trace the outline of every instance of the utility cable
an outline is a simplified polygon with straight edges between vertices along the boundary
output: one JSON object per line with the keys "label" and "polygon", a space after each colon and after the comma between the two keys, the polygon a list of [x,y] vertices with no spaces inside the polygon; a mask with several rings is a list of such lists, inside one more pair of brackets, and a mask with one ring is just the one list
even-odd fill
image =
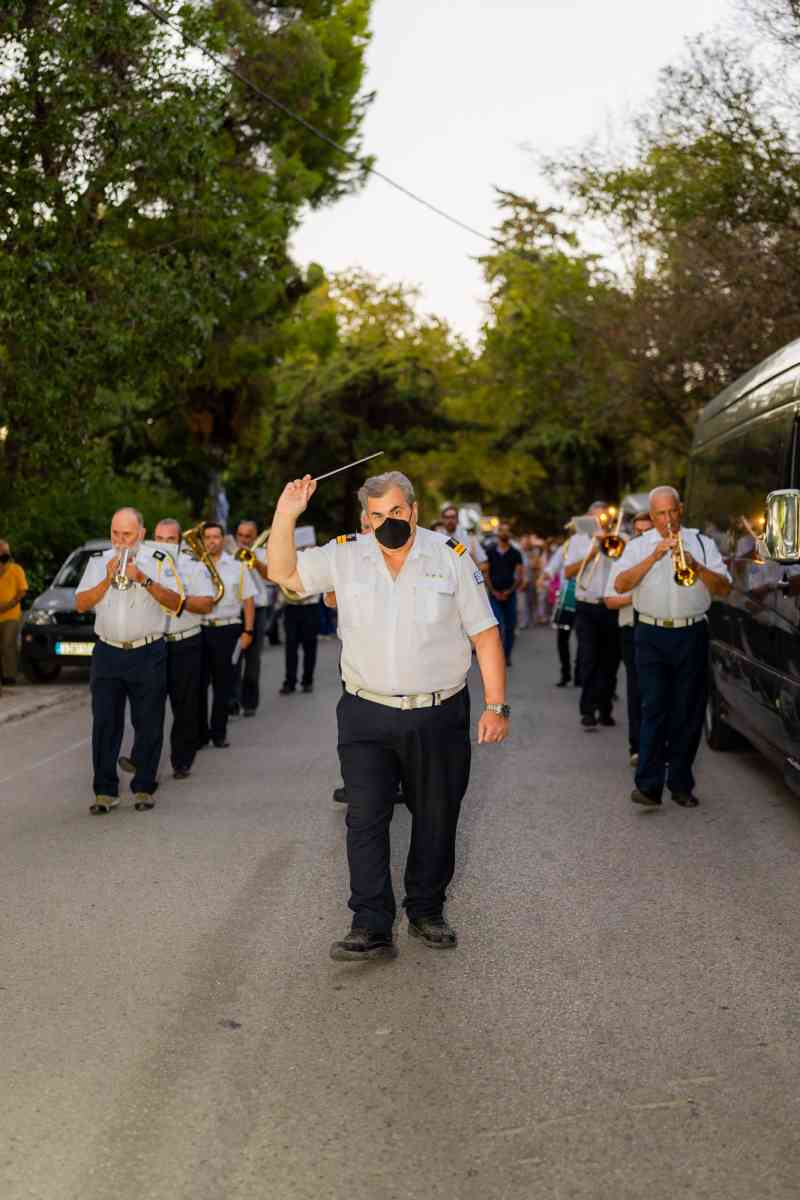
{"label": "utility cable", "polygon": [[[496,247],[510,250],[495,238],[469,225],[410,190],[375,167],[367,160],[339,143],[280,100],[273,96],[195,39],[186,34],[184,30],[174,24],[169,17],[148,0],[133,0],[141,7],[177,35],[187,45],[197,50],[209,59],[219,68],[251,90],[274,108],[290,119],[304,127],[308,132],[358,165],[367,173],[375,176],[400,193],[456,227]],[[515,254],[524,257],[519,251],[509,250]]]}

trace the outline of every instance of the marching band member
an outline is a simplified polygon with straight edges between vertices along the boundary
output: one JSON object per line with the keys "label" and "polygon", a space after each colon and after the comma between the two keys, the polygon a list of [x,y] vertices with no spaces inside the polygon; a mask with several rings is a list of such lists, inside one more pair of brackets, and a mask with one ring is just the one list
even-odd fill
{"label": "marching band member", "polygon": [[120,803],[117,761],[124,730],[125,700],[129,700],[136,745],[135,773],[131,785],[137,810],[153,809],[157,771],[162,747],[166,684],[166,649],[164,639],[164,612],[178,612],[183,600],[181,585],[165,552],[141,546],[145,533],[141,514],[130,507],[116,511],[111,522],[111,549],[92,553],[76,593],[77,612],[96,611],[95,629],[98,638],[91,661],[93,788],[96,798],[90,809],[93,814],[106,813]]}
{"label": "marching band member", "polygon": [[617,594],[632,593],[637,619],[635,630],[636,663],[642,702],[642,718],[638,763],[631,801],[647,806],[659,806],[665,781],[675,802],[684,807],[697,807],[692,766],[700,740],[707,694],[708,628],[705,615],[714,597],[725,597],[731,589],[731,579],[715,541],[693,529],[682,529],[683,509],[678,491],[669,486],[659,486],[649,494],[649,509],[654,528],[629,543],[621,557],[614,585]]}
{"label": "marching band member", "polygon": [[[633,601],[631,594],[618,595],[614,586],[615,580],[620,570],[620,559],[613,564],[609,577],[605,600],[606,607],[618,611],[621,654],[626,673],[627,691],[627,705],[630,766],[638,766],[641,719],[641,700],[636,667],[634,638],[635,628]],[[639,537],[653,527],[649,512],[638,512],[633,519],[633,538]]]}
{"label": "marching band member", "polygon": [[417,507],[411,482],[397,471],[367,479],[358,495],[375,535],[345,535],[324,546],[296,553],[293,530],[317,486],[309,476],[286,485],[278,502],[269,542],[270,576],[298,593],[335,591],[339,609],[344,691],[338,706],[340,760],[347,793],[347,840],[351,882],[352,929],[330,949],[333,959],[355,961],[397,955],[393,934],[395,904],[391,876],[389,829],[399,780],[412,816],[412,835],[405,876],[409,933],[431,948],[454,948],[457,936],[442,914],[454,866],[457,822],[470,768],[469,694],[465,684],[474,645],[488,701],[477,728],[479,742],[503,742],[508,730],[503,653],[481,574],[462,544],[417,526]]}
{"label": "marching band member", "polygon": [[607,504],[597,501],[590,506],[587,515],[596,519],[599,531],[593,536],[578,531],[570,538],[564,569],[565,579],[576,579],[575,626],[578,644],[576,674],[580,679],[582,687],[580,701],[581,724],[587,730],[615,724],[612,712],[620,654],[617,613],[605,607],[604,601],[612,560],[601,553],[599,540],[603,533],[599,516],[607,511]]}
{"label": "marching band member", "polygon": [[[266,552],[263,546],[254,550],[255,562],[250,572],[255,590],[253,636],[251,643],[242,655],[236,671],[235,706],[240,704],[245,717],[253,717],[258,707],[260,698],[260,680],[261,658],[268,614],[270,607],[270,593],[271,585],[268,579]],[[257,524],[250,520],[241,520],[236,528],[235,535],[237,547],[250,550],[258,535]]]}
{"label": "marching band member", "polygon": [[[201,727],[200,746],[208,745],[209,739],[216,748],[227,748],[227,723],[235,682],[234,652],[238,643],[244,653],[252,643],[254,626],[254,604],[255,588],[248,567],[223,550],[224,530],[217,522],[206,522],[203,534],[205,547],[224,583],[225,591],[212,616],[203,616],[204,673],[200,714]],[[209,683],[213,691],[213,702],[209,721],[208,698]]]}

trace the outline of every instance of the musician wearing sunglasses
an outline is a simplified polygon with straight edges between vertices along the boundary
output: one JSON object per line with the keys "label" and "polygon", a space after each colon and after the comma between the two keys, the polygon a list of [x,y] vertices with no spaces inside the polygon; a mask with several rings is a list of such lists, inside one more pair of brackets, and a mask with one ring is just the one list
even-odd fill
{"label": "musician wearing sunglasses", "polygon": [[14,562],[9,543],[0,539],[0,666],[2,674],[2,684],[10,686],[16,685],[18,636],[21,620],[21,602],[28,590],[28,586],[25,574],[21,566]]}
{"label": "musician wearing sunglasses", "polygon": [[461,803],[468,784],[471,758],[469,693],[465,684],[474,647],[487,701],[478,723],[478,743],[502,743],[508,734],[510,710],[505,703],[505,667],[503,651],[482,574],[461,543],[418,526],[414,489],[405,475],[392,471],[367,480],[358,496],[372,534],[343,536],[297,556],[293,532],[317,485],[309,476],[287,485],[279,499],[269,541],[270,576],[280,584],[302,594],[336,591],[342,647],[343,694],[338,705],[338,747],[347,800],[347,848],[350,871],[352,928],[330,951],[336,961],[357,961],[397,955],[392,932],[396,913],[391,873],[389,832],[399,783],[412,817],[411,842],[405,872],[405,902],[410,935],[432,949],[452,949],[458,940],[443,911],[454,868],[456,832]]}
{"label": "musician wearing sunglasses", "polygon": [[700,742],[707,696],[708,648],[707,612],[714,598],[728,595],[732,581],[715,541],[695,530],[682,528],[683,508],[678,491],[670,486],[659,486],[649,494],[649,511],[654,528],[627,544],[613,583],[617,594],[631,593],[636,616],[634,640],[637,672],[642,703],[638,766],[631,801],[650,808],[660,805],[665,783],[677,805],[694,808],[700,803],[694,792],[693,762]]}

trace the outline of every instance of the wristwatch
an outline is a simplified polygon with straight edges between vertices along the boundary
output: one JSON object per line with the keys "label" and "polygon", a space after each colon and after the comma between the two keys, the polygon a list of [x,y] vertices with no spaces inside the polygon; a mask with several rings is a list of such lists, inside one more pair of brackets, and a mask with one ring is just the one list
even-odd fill
{"label": "wristwatch", "polygon": [[511,714],[511,709],[509,705],[505,704],[487,704],[485,706],[486,711],[490,711],[507,719],[509,719]]}

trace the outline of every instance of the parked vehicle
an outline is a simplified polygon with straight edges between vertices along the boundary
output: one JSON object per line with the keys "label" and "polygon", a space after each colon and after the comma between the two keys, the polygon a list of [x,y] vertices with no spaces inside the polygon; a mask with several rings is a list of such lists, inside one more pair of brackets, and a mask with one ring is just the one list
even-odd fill
{"label": "parked vehicle", "polygon": [[35,599],[31,607],[25,612],[20,641],[20,666],[27,679],[36,682],[49,682],[57,678],[63,665],[87,664],[92,653],[96,639],[94,631],[94,612],[78,613],[75,608],[75,593],[89,558],[95,551],[109,549],[109,540],[93,540],[86,542],[70,554],[48,588]]}
{"label": "parked vehicle", "polygon": [[781,767],[789,785],[800,793],[800,529],[792,525],[800,513],[800,363],[800,339],[761,363],[706,406],[698,420],[691,454],[686,523],[715,539],[730,570],[734,586],[727,600],[714,602],[709,612],[711,671],[705,736],[712,749],[730,748],[740,734]]}

